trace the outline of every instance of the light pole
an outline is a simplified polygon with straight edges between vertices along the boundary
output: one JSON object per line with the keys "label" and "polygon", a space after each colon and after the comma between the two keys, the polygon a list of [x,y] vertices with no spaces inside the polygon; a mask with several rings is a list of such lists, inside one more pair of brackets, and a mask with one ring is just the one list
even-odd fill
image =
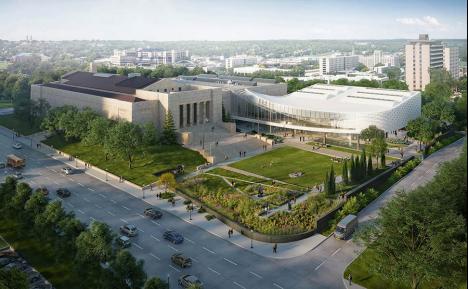
{"label": "light pole", "polygon": [[[251,238],[251,245],[250,247],[252,250],[253,246],[253,237],[252,235]],[[250,231],[252,234],[253,236],[253,231],[254,232],[252,228]]]}
{"label": "light pole", "polygon": [[189,220],[192,220],[192,216],[191,218],[193,209],[193,204],[190,204],[189,211]]}
{"label": "light pole", "polygon": [[108,176],[107,167],[105,170],[105,180],[108,181]]}
{"label": "light pole", "polygon": [[77,162],[78,156],[75,156],[75,167],[78,168],[78,163]]}
{"label": "light pole", "polygon": [[168,273],[167,275],[167,279],[168,289],[170,289],[170,274]]}
{"label": "light pole", "polygon": [[142,199],[145,199],[145,185],[143,185],[142,188]]}

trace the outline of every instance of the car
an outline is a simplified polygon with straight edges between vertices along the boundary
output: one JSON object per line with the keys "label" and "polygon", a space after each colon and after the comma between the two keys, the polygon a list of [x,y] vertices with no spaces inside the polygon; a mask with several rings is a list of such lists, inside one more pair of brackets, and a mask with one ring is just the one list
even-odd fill
{"label": "car", "polygon": [[0,169],[2,169],[6,168],[6,164],[4,162],[0,162]]}
{"label": "car", "polygon": [[15,149],[21,149],[22,148],[22,144],[18,142],[15,143],[11,146]]}
{"label": "car", "polygon": [[144,211],[144,215],[152,219],[160,219],[163,215],[161,211],[155,209],[155,208],[149,207],[151,208],[146,208]]}
{"label": "car", "polygon": [[68,189],[64,188],[60,188],[56,190],[57,195],[61,198],[63,198],[70,197],[71,193]]}
{"label": "car", "polygon": [[126,236],[119,236],[116,241],[117,245],[122,248],[127,248],[131,246],[131,244],[130,239]]}
{"label": "car", "polygon": [[188,257],[183,255],[182,253],[176,253],[171,256],[171,261],[175,264],[182,268],[184,268],[191,267],[192,263],[192,262],[191,258]]}
{"label": "car", "polygon": [[183,288],[188,288],[194,285],[198,285],[199,288],[203,288],[203,284],[196,276],[187,274],[179,277],[178,282],[178,284]]}
{"label": "car", "polygon": [[47,196],[49,193],[48,189],[44,186],[42,186],[38,188],[37,187],[36,192],[42,193],[45,196]]}
{"label": "car", "polygon": [[66,175],[74,174],[73,173],[73,169],[69,167],[65,167],[60,170]]}
{"label": "car", "polygon": [[164,239],[165,239],[175,244],[179,244],[183,242],[184,240],[183,236],[179,233],[175,231],[171,230],[167,230],[169,231],[165,231],[163,235]]}
{"label": "car", "polygon": [[128,237],[133,237],[137,235],[137,228],[136,226],[131,224],[127,224],[120,227],[120,233]]}
{"label": "car", "polygon": [[23,179],[23,176],[21,172],[15,171],[17,172],[15,172],[10,176],[17,180]]}

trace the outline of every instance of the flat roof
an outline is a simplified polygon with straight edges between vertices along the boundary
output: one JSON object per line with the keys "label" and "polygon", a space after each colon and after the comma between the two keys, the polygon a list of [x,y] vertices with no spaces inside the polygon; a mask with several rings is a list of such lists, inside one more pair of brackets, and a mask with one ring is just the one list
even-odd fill
{"label": "flat roof", "polygon": [[275,96],[262,94],[251,91],[247,89],[246,91],[270,102],[300,109],[305,109],[313,111],[339,113],[354,113],[365,112],[369,113],[387,110],[401,103],[420,93],[416,91],[408,91],[348,86],[321,84],[316,84],[292,93],[281,96]]}

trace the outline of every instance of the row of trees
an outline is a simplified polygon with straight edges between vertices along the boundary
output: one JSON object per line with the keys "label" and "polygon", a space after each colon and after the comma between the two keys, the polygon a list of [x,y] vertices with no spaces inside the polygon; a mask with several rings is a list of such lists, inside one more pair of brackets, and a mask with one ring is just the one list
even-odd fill
{"label": "row of trees", "polygon": [[324,192],[329,195],[333,195],[336,194],[336,178],[333,165],[332,165],[329,172],[327,171],[325,176],[324,183]]}
{"label": "row of trees", "polygon": [[393,282],[400,282],[409,286],[413,289],[421,288],[425,284],[432,284],[439,288],[457,288],[463,279],[466,283],[467,249],[466,221],[467,213],[466,201],[467,191],[467,158],[465,145],[462,155],[457,159],[442,166],[432,181],[427,184],[409,192],[401,192],[382,209],[376,222],[363,230],[359,237],[374,254],[369,269],[383,278]]}
{"label": "row of trees", "polygon": [[127,161],[130,169],[139,149],[142,145],[147,146],[151,146],[159,144],[170,145],[177,143],[176,135],[173,117],[171,111],[167,114],[162,132],[158,135],[153,124],[149,123],[142,126],[138,125],[122,120],[114,121],[99,115],[90,109],[87,108],[80,110],[72,106],[64,106],[51,109],[42,122],[42,128],[50,132],[58,134],[63,134],[66,140],[82,141],[85,145],[99,145],[103,147],[106,155],[106,160],[110,157],[119,157]]}
{"label": "row of trees", "polygon": [[[164,289],[168,288],[166,283],[156,278],[148,279],[143,267],[143,261],[138,261],[127,251],[119,249],[114,242],[116,237],[109,226],[103,223],[93,222],[87,227],[76,218],[73,213],[67,213],[63,208],[60,201],[49,202],[41,191],[34,192],[27,183],[17,183],[12,177],[7,177],[4,183],[0,184],[0,216],[15,223],[17,237],[32,240],[44,247],[38,254],[49,252],[49,256],[57,267],[65,263],[71,265],[68,277],[74,280],[80,280],[81,287],[90,288],[136,289]],[[13,287],[18,289],[29,288],[30,287]]]}
{"label": "row of trees", "polygon": [[202,67],[196,67],[190,70],[183,66],[162,65],[158,65],[155,69],[150,69],[139,67],[135,68],[117,67],[110,67],[102,66],[98,67],[98,72],[117,74],[126,76],[130,73],[139,73],[144,76],[154,78],[162,78],[175,77],[181,75],[195,75],[202,74],[206,73]]}

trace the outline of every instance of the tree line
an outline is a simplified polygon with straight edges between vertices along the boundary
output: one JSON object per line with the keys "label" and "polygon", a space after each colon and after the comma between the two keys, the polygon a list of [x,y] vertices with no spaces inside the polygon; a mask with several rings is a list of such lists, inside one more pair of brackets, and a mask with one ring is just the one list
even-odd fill
{"label": "tree line", "polygon": [[[38,254],[51,250],[54,266],[62,266],[68,264],[67,272],[72,280],[79,280],[81,288],[138,289],[165,289],[169,288],[167,283],[157,278],[148,278],[143,268],[143,260],[137,260],[128,251],[120,249],[115,243],[116,237],[111,228],[106,224],[94,221],[88,226],[77,219],[73,214],[65,211],[60,201],[49,202],[41,189],[34,191],[27,183],[17,183],[15,179],[7,177],[4,183],[0,184],[0,215],[2,219],[14,222],[17,236],[29,239],[42,245],[43,249]],[[23,283],[23,287],[13,287],[17,289],[26,289],[30,286],[22,281],[24,277],[19,274],[13,276],[7,276],[11,282],[12,278],[18,280],[17,285]],[[7,274],[0,272],[0,277]]]}
{"label": "tree line", "polygon": [[99,115],[95,112],[88,108],[80,110],[72,106],[64,106],[51,109],[43,120],[40,127],[50,132],[64,136],[66,140],[82,141],[85,145],[99,145],[103,147],[106,155],[106,160],[110,157],[118,157],[128,162],[130,169],[140,146],[151,146],[159,144],[168,145],[172,145],[177,143],[176,131],[172,114],[170,111],[167,113],[163,128],[160,134],[157,133],[156,129],[152,123],[148,123],[144,125],[139,125],[123,120],[111,120]]}
{"label": "tree line", "polygon": [[186,67],[182,66],[164,65],[159,65],[155,68],[151,69],[140,67],[133,68],[121,67],[116,67],[98,66],[98,72],[107,73],[117,74],[126,76],[130,73],[139,73],[143,76],[153,78],[163,78],[176,77],[182,75],[191,75],[206,74],[205,70],[201,67],[195,67],[191,70]]}

